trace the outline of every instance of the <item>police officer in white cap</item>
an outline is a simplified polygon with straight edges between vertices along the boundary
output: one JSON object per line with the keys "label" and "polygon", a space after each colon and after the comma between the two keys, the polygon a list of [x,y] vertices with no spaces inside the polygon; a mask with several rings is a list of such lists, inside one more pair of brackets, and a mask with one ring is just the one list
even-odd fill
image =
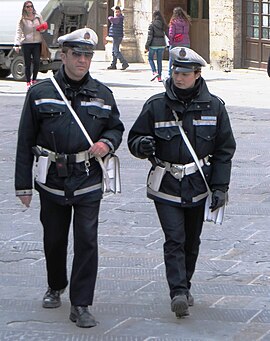
{"label": "police officer in white cap", "polygon": [[208,183],[213,193],[211,207],[213,211],[224,205],[230,180],[231,162],[236,146],[227,112],[223,101],[210,93],[204,80],[201,76],[201,68],[207,65],[205,60],[192,49],[181,47],[175,47],[171,52],[173,59],[172,77],[168,79],[165,84],[166,91],[156,95],[147,100],[139,116],[133,125],[128,136],[128,146],[133,155],[142,159],[148,158],[152,165],[148,178],[147,189],[147,196],[154,201],[155,207],[165,236],[164,251],[166,274],[170,292],[171,304],[171,310],[180,318],[189,314],[189,306],[194,305],[194,299],[191,293],[191,281],[199,252],[200,236],[204,219],[204,211],[205,201],[208,194],[204,180],[180,132],[179,125],[181,125],[197,156]]}
{"label": "police officer in white cap", "polygon": [[67,267],[67,249],[70,224],[73,216],[74,255],[69,286],[69,293],[71,304],[70,319],[79,327],[92,327],[97,324],[89,309],[93,301],[98,262],[97,234],[99,209],[102,196],[102,171],[95,157],[102,157],[118,148],[121,142],[124,129],[112,92],[104,85],[90,76],[89,70],[97,40],[96,32],[88,28],[83,28],[60,37],[58,41],[62,47],[61,57],[63,65],[54,77],[79,117],[94,143],[91,147],[71,113],[50,79],[46,79],[31,87],[27,94],[22,112],[18,135],[15,182],[16,195],[27,208],[31,202],[33,186],[32,170],[34,155],[40,164],[47,161],[45,179],[35,178],[34,187],[39,192],[40,202],[40,217],[43,228],[48,287],[42,302],[44,308],[58,308],[61,304],[61,296],[68,284]]}

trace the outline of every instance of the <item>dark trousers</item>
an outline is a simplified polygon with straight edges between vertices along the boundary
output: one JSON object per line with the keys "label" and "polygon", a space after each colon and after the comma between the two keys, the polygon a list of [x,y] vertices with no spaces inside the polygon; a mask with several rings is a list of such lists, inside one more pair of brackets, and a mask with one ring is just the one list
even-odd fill
{"label": "dark trousers", "polygon": [[170,297],[172,298],[177,295],[187,294],[187,293],[191,286],[191,279],[194,273],[197,259],[199,254],[200,236],[202,229],[204,213],[204,204],[193,208],[183,208],[156,202],[155,203],[156,208],[165,237],[164,250],[164,258],[166,270],[166,275],[170,291]]}
{"label": "dark trousers", "polygon": [[28,44],[23,44],[22,47],[22,51],[24,56],[25,68],[25,73],[26,81],[30,83],[31,77],[31,64],[33,59],[33,75],[31,79],[36,80],[39,69],[40,63],[41,43],[30,43]]}
{"label": "dark trousers", "polygon": [[55,290],[59,290],[64,288],[68,285],[67,274],[67,252],[69,229],[73,212],[73,244],[74,252],[70,283],[70,300],[72,305],[91,305],[93,301],[98,265],[98,248],[97,239],[98,217],[100,205],[100,201],[92,202],[83,199],[71,206],[69,205],[63,206],[55,203],[43,195],[40,195],[41,208],[40,213],[40,219],[43,225],[44,233],[44,247],[46,262],[48,283],[49,287]]}

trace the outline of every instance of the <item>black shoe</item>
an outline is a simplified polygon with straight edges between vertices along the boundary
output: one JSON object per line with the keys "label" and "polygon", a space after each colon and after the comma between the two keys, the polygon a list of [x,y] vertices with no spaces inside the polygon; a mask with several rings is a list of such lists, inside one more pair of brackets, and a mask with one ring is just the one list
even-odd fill
{"label": "black shoe", "polygon": [[129,66],[129,64],[127,63],[123,63],[122,66],[121,70],[126,70]]}
{"label": "black shoe", "polygon": [[188,304],[187,296],[185,295],[178,295],[174,297],[171,302],[171,308],[172,312],[175,312],[177,318],[180,318],[189,315]]}
{"label": "black shoe", "polygon": [[106,68],[109,70],[116,70],[117,69],[116,65],[110,65],[110,66]]}
{"label": "black shoe", "polygon": [[189,306],[193,306],[194,304],[194,298],[190,292],[191,291],[188,291],[187,300],[188,300],[188,304]]}
{"label": "black shoe", "polygon": [[96,326],[97,324],[94,317],[89,311],[87,306],[73,306],[72,304],[71,309],[70,315],[70,319],[72,322],[76,322],[76,326],[84,328],[88,328]]}
{"label": "black shoe", "polygon": [[64,291],[65,289],[58,290],[54,290],[49,287],[44,296],[42,304],[43,308],[56,308],[61,306],[61,301],[60,296]]}

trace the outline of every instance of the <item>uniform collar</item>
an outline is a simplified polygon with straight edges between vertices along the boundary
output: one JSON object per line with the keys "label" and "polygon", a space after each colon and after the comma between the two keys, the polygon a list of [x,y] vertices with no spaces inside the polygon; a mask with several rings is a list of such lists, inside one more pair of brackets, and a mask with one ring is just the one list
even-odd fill
{"label": "uniform collar", "polygon": [[[95,97],[96,94],[98,90],[97,87],[96,81],[90,76],[89,72],[83,77],[83,81],[79,88],[75,90],[79,90],[78,93],[81,93]],[[68,80],[65,75],[64,68],[64,66],[62,65],[55,77],[63,90],[70,89],[72,90],[72,84],[68,84]]]}
{"label": "uniform collar", "polygon": [[[195,98],[193,98],[193,101],[198,101],[209,102],[211,99],[209,91],[204,79],[201,76],[200,79],[199,90]],[[173,90],[173,82],[172,78],[168,78],[165,84],[167,98],[168,97],[171,101],[175,101],[179,102],[179,101],[183,102],[185,101],[178,98]]]}

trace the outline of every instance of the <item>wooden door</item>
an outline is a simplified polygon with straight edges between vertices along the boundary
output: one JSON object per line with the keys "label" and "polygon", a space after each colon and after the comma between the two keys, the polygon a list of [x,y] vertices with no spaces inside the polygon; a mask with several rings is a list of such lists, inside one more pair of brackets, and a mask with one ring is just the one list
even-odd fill
{"label": "wooden door", "polygon": [[192,20],[192,24],[190,28],[190,34],[191,48],[195,50],[198,53],[209,63],[210,58],[209,57],[209,0],[187,0],[187,13],[191,16]]}
{"label": "wooden door", "polygon": [[248,67],[262,69],[266,69],[268,60],[270,53],[270,2],[267,0],[244,0],[243,3],[243,11],[244,15],[243,26],[244,24],[243,31],[243,66]]}

